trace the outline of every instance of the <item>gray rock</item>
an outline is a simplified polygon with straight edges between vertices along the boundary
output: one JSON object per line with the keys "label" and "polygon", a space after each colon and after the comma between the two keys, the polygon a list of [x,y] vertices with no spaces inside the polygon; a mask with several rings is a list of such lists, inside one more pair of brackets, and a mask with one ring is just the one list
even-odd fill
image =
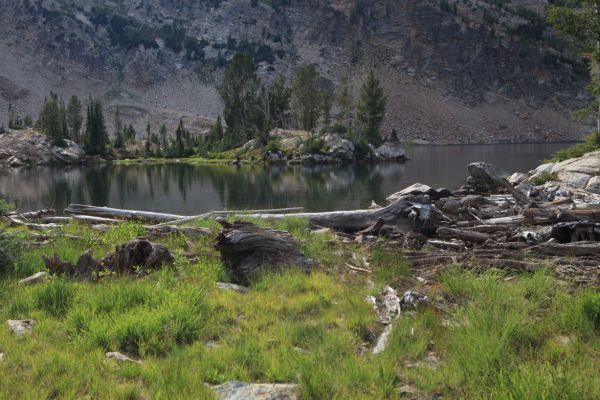
{"label": "gray rock", "polygon": [[532,175],[538,175],[544,173],[550,173],[555,165],[557,164],[555,163],[546,163],[539,166],[534,170],[529,173]]}
{"label": "gray rock", "polygon": [[588,191],[594,193],[600,194],[600,176],[593,176],[588,182],[585,188]]}
{"label": "gray rock", "polygon": [[279,151],[271,152],[273,151],[267,151],[264,157],[266,162],[273,163],[282,163],[288,160],[286,156],[283,152]]}
{"label": "gray rock", "polygon": [[232,381],[211,387],[216,394],[218,399],[223,400],[298,400],[298,385],[294,384],[248,384],[236,381]]}
{"label": "gray rock", "polygon": [[581,189],[585,188],[588,184],[592,177],[592,176],[587,174],[576,172],[565,171],[561,171],[557,173],[557,177],[559,181],[567,184],[572,187],[577,189]]}
{"label": "gray rock", "polygon": [[44,282],[49,276],[47,272],[39,272],[27,278],[26,278],[19,281],[19,284],[26,285],[32,285]]}
{"label": "gray rock", "polygon": [[260,139],[256,138],[257,139],[253,139],[247,142],[242,146],[242,150],[245,151],[253,150],[257,149],[261,147],[262,142]]}
{"label": "gray rock", "polygon": [[56,163],[70,164],[82,162],[86,156],[84,151],[78,144],[66,139],[64,147],[53,146],[46,136],[30,128],[26,129],[17,131],[12,130],[7,133],[0,136],[0,147],[2,151],[0,155],[0,164],[16,167],[30,164],[37,165]]}
{"label": "gray rock", "polygon": [[523,173],[515,172],[517,173],[513,173],[508,179],[509,183],[510,183],[515,186],[519,184],[528,178],[529,178],[529,175]]}
{"label": "gray rock", "polygon": [[105,355],[107,359],[115,360],[119,363],[123,363],[128,362],[134,363],[141,364],[142,362],[138,360],[135,360],[119,352],[107,352]]}
{"label": "gray rock", "polygon": [[403,146],[396,142],[386,142],[376,149],[374,153],[377,159],[384,161],[406,161],[406,152]]}
{"label": "gray rock", "polygon": [[0,362],[2,362],[4,358],[4,353],[1,353],[0,351]]}
{"label": "gray rock", "polygon": [[415,194],[421,194],[426,193],[434,189],[427,185],[419,183],[414,184],[399,191],[387,197],[386,201],[392,202],[396,201],[401,197],[406,195]]}
{"label": "gray rock", "polygon": [[379,322],[385,325],[388,325],[399,318],[401,311],[401,303],[396,291],[392,288],[388,286],[383,288],[381,293],[376,296],[367,296],[367,301],[372,304],[373,308],[377,315]]}
{"label": "gray rock", "polygon": [[238,285],[231,283],[218,282],[217,285],[218,288],[225,291],[236,291],[240,293],[247,293],[251,290],[250,289],[244,286]]}
{"label": "gray rock", "polygon": [[588,153],[581,157],[567,160],[556,164],[553,166],[550,172],[558,174],[567,172],[583,174],[594,176],[600,175],[600,150],[595,152]]}
{"label": "gray rock", "polygon": [[484,187],[495,187],[499,186],[501,181],[509,177],[509,174],[496,166],[495,165],[483,162],[477,162],[468,165],[468,172],[470,176],[472,185]]}
{"label": "gray rock", "polygon": [[10,320],[6,321],[9,327],[17,336],[21,336],[32,332],[34,325],[35,327],[36,321],[29,319],[27,320]]}
{"label": "gray rock", "polygon": [[329,148],[328,153],[331,158],[342,161],[351,161],[355,159],[354,152],[355,148],[353,143],[337,134],[326,134],[324,138],[325,145]]}

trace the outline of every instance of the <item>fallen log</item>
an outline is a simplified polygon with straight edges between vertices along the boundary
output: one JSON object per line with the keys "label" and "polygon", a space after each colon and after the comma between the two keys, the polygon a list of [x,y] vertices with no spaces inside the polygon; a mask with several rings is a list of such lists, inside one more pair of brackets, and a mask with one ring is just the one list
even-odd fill
{"label": "fallen log", "polygon": [[564,244],[550,242],[546,242],[531,248],[530,251],[535,253],[539,253],[548,255],[577,257],[584,256],[598,256],[600,253],[600,242],[580,242]]}
{"label": "fallen log", "polygon": [[444,227],[442,227],[437,229],[436,234],[441,237],[445,238],[449,238],[462,240],[467,242],[476,243],[483,243],[491,239],[492,237],[484,233],[476,232]]}
{"label": "fallen log", "polygon": [[560,222],[571,222],[588,220],[589,221],[600,222],[600,210],[596,209],[584,209],[568,210],[556,208],[550,208],[546,209],[538,208],[532,208],[524,210],[523,214],[526,218],[526,222],[536,224],[552,224]]}
{"label": "fallen log", "polygon": [[105,207],[100,207],[76,204],[72,204],[64,210],[66,214],[75,215],[85,215],[98,217],[119,219],[136,220],[142,220],[154,222],[159,222],[177,220],[185,218],[185,216],[177,215],[134,210],[128,210]]}
{"label": "fallen log", "polygon": [[207,228],[183,227],[172,226],[166,225],[168,226],[150,227],[146,228],[151,237],[157,237],[164,236],[172,234],[180,234],[188,237],[192,239],[198,238],[204,236],[211,235],[211,230]]}
{"label": "fallen log", "polygon": [[585,241],[596,242],[600,242],[600,223],[595,223],[587,221],[580,221],[576,222],[559,223],[553,226],[550,234],[551,238],[555,239],[560,243],[580,242]]}
{"label": "fallen log", "polygon": [[370,227],[380,219],[387,225],[394,225],[405,231],[435,232],[438,226],[450,226],[454,222],[444,215],[435,205],[418,203],[409,201],[405,198],[401,198],[381,209],[376,209],[307,213],[263,214],[235,215],[238,217],[248,217],[261,219],[278,220],[291,217],[308,219],[311,224],[343,231],[349,231],[356,232]]}
{"label": "fallen log", "polygon": [[109,254],[102,259],[94,259],[91,250],[86,251],[78,260],[75,265],[68,261],[61,260],[56,254],[51,258],[43,256],[42,259],[47,269],[52,273],[82,279],[95,279],[113,273],[118,275],[135,274],[145,271],[159,268],[165,265],[171,264],[174,260],[171,254],[164,246],[150,242],[142,237],[116,247],[115,251]]}
{"label": "fallen log", "polygon": [[282,213],[299,212],[303,211],[303,207],[293,207],[289,208],[268,209],[258,210],[235,210],[213,211],[193,216],[186,217],[172,221],[169,221],[152,226],[152,228],[158,228],[162,226],[171,226],[203,219],[207,219],[213,217],[229,215],[258,214],[262,214],[275,213],[275,214]]}
{"label": "fallen log", "polygon": [[216,219],[223,227],[222,232],[218,235],[216,243],[213,247],[221,253],[221,258],[234,283],[245,284],[268,271],[280,271],[292,268],[296,268],[302,271],[309,272],[316,262],[307,258],[298,248],[296,243],[288,232],[261,228],[249,222],[237,221],[231,224],[221,217]]}
{"label": "fallen log", "polygon": [[43,209],[41,210],[23,213],[13,216],[19,219],[32,220],[34,220],[42,218],[42,217],[55,214],[57,212],[53,209]]}

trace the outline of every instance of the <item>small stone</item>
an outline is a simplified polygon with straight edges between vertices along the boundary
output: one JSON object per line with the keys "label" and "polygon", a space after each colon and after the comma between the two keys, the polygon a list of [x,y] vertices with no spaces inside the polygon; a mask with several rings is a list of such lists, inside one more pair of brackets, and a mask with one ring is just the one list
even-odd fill
{"label": "small stone", "polygon": [[231,283],[228,283],[218,282],[217,285],[218,288],[225,291],[237,291],[237,292],[245,294],[249,292],[250,290],[249,288]]}
{"label": "small stone", "polygon": [[207,348],[214,349],[223,347],[216,341],[209,341],[204,343],[204,346]]}
{"label": "small stone", "polygon": [[416,388],[414,386],[408,385],[404,385],[400,387],[400,394],[403,395],[408,395],[413,394],[416,392]]}
{"label": "small stone", "polygon": [[0,351],[0,362],[2,362],[4,358],[4,353],[1,353]]}
{"label": "small stone", "polygon": [[9,327],[15,335],[21,336],[30,333],[37,321],[28,319],[29,320],[8,320],[7,323]]}
{"label": "small stone", "polygon": [[298,400],[298,385],[294,384],[248,384],[241,382],[232,381],[211,387],[216,394],[219,400]]}
{"label": "small stone", "polygon": [[106,358],[115,360],[119,363],[130,362],[134,363],[141,364],[142,362],[138,360],[135,360],[119,352],[107,352],[106,354]]}
{"label": "small stone", "polygon": [[44,272],[39,272],[27,278],[26,278],[19,281],[19,284],[26,285],[33,285],[44,282],[49,276],[48,273]]}

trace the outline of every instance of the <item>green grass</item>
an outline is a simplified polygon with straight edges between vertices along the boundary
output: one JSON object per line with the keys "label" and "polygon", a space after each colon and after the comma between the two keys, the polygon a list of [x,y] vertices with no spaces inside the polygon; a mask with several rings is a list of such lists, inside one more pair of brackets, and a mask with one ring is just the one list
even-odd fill
{"label": "green grass", "polygon": [[[80,239],[55,238],[48,246],[26,248],[11,272],[0,278],[0,352],[5,354],[0,366],[0,399],[76,398],[157,399],[213,398],[205,384],[218,384],[229,380],[299,383],[302,399],[398,399],[402,385],[413,385],[418,396],[469,399],[600,399],[600,383],[596,377],[600,366],[598,293],[590,289],[567,290],[545,271],[508,280],[496,272],[477,274],[450,268],[426,292],[435,302],[446,305],[441,308],[423,308],[414,313],[406,312],[395,325],[387,351],[377,356],[360,353],[361,346],[370,346],[382,330],[366,297],[388,283],[400,290],[414,287],[409,267],[399,251],[340,244],[331,233],[311,233],[305,220],[291,219],[278,222],[274,228],[289,230],[307,255],[322,263],[312,274],[292,272],[265,275],[253,283],[248,295],[217,290],[215,283],[228,278],[212,245],[219,227],[213,220],[196,222],[214,230],[215,235],[192,241],[176,234],[159,240],[176,253],[175,265],[142,278],[110,277],[95,283],[54,278],[38,286],[21,286],[16,281],[30,273],[42,270],[41,255],[57,254],[72,261],[89,247],[101,258],[118,244],[143,234],[142,225],[129,223],[114,227],[104,234],[74,224],[57,231]],[[4,325],[5,319],[30,318],[38,321],[31,335],[16,338]],[[370,275],[352,274],[343,266],[365,256],[374,272]],[[141,360],[142,364],[120,364],[104,359],[106,351],[120,351]],[[436,370],[419,363],[432,351],[440,361]],[[182,256],[184,252],[198,254],[193,262]]]}

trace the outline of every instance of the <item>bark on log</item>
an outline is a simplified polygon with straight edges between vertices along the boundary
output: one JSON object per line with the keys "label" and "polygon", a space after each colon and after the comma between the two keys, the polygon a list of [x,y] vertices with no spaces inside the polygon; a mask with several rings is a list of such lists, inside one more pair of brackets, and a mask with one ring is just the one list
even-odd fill
{"label": "bark on log", "polygon": [[183,223],[190,222],[197,220],[206,219],[213,217],[228,215],[258,214],[262,214],[275,213],[275,214],[282,213],[299,212],[303,211],[303,207],[293,207],[289,208],[266,209],[258,210],[235,210],[213,211],[194,216],[185,217],[180,219],[175,220],[162,223],[152,226],[152,228],[158,228],[164,226],[169,226],[178,225]]}
{"label": "bark on log", "polygon": [[102,259],[94,259],[91,250],[86,251],[78,260],[75,265],[68,261],[63,261],[56,255],[51,258],[45,256],[41,257],[47,268],[51,273],[82,279],[92,279],[101,277],[103,273],[115,273],[119,275],[132,274],[138,274],[144,271],[160,268],[173,262],[173,257],[169,251],[164,246],[150,242],[142,237],[116,247],[115,252],[109,254]]}
{"label": "bark on log", "polygon": [[57,212],[53,209],[43,209],[41,210],[35,211],[22,213],[15,216],[16,218],[21,219],[30,220],[34,220],[39,219],[46,216],[55,214]]}
{"label": "bark on log", "polygon": [[298,248],[296,243],[288,232],[261,228],[251,223],[239,221],[230,224],[220,217],[216,220],[222,224],[224,228],[217,238],[215,247],[221,254],[222,261],[228,270],[233,281],[240,284],[245,284],[268,271],[280,271],[292,268],[297,268],[308,273],[316,263],[305,256]]}
{"label": "bark on log", "polygon": [[154,222],[159,222],[176,220],[185,218],[185,216],[170,214],[159,213],[143,211],[118,209],[105,207],[98,207],[86,205],[72,204],[64,210],[66,214],[77,215],[87,215],[108,218],[136,220],[142,220]]}
{"label": "bark on log", "polygon": [[583,256],[598,256],[600,253],[600,242],[581,242],[565,244],[547,242],[531,248],[531,252],[532,252],[550,255],[578,257]]}
{"label": "bark on log", "polygon": [[583,241],[600,242],[600,224],[586,221],[579,221],[580,222],[557,223],[552,229],[550,236],[554,239],[561,243],[579,242]]}

